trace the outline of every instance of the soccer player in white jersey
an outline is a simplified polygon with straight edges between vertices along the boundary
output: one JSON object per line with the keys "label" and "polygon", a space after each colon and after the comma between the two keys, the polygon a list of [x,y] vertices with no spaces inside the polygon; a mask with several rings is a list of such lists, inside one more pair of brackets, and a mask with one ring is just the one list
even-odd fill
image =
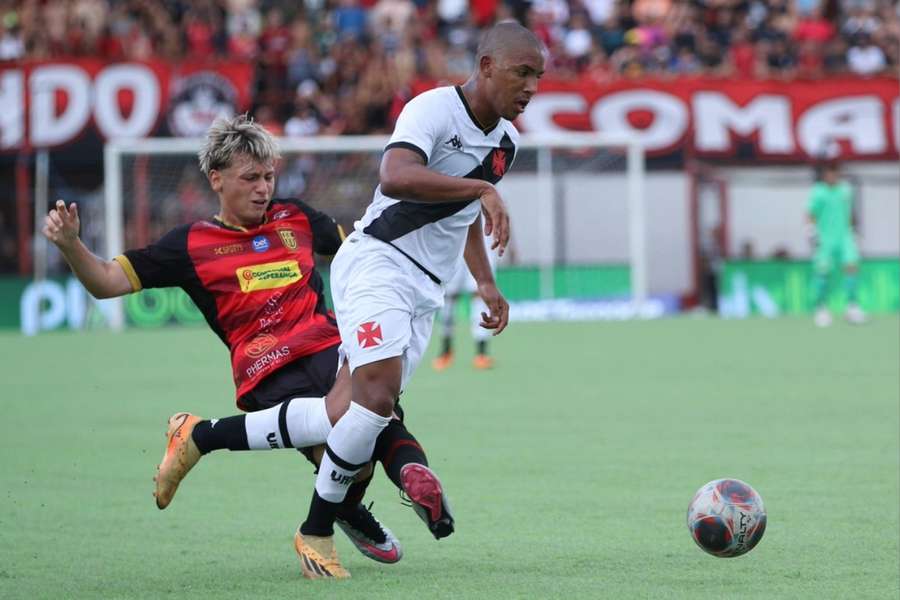
{"label": "soccer player in white jersey", "polygon": [[[352,396],[350,407],[329,433],[308,516],[294,539],[305,575],[316,579],[323,568],[342,577],[350,576],[337,559],[332,536],[335,512],[358,471],[370,461],[377,436],[390,421],[394,403],[420,361],[429,340],[435,313],[443,303],[442,283],[452,277],[462,254],[489,311],[480,325],[498,334],[508,325],[508,305],[495,284],[482,236],[492,235],[492,248],[502,254],[509,240],[509,215],[494,185],[505,174],[514,159],[518,134],[511,121],[521,114],[535,93],[544,68],[543,46],[532,32],[515,23],[502,23],[490,28],[479,45],[474,73],[462,87],[442,87],[424,93],[410,101],[400,115],[382,161],[373,201],[337,254],[331,266],[332,295],[341,339],[340,354],[351,370]],[[440,482],[426,466],[412,463],[403,466],[401,482],[418,512],[435,517],[448,510]]]}
{"label": "soccer player in white jersey", "polygon": [[[432,362],[432,367],[439,372],[449,368],[454,362],[453,340],[454,334],[456,305],[462,297],[468,295],[470,299],[469,314],[470,312],[471,334],[476,344],[476,352],[472,363],[474,368],[481,370],[491,369],[494,364],[493,358],[488,354],[488,341],[491,336],[491,331],[480,326],[482,315],[487,313],[487,306],[478,294],[476,281],[469,271],[465,262],[461,260],[455,275],[445,286],[444,305],[439,312],[438,318],[441,324],[441,352]],[[497,253],[488,249],[487,255],[493,271],[496,272]]]}

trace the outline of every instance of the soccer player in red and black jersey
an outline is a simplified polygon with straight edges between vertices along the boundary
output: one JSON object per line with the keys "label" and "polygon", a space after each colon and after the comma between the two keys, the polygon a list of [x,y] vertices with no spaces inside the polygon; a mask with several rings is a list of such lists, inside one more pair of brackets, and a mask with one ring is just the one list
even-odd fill
{"label": "soccer player in red and black jersey", "polygon": [[[332,312],[326,307],[321,277],[314,267],[314,254],[334,255],[343,240],[343,232],[333,219],[298,200],[272,199],[278,147],[266,130],[244,116],[215,122],[199,155],[200,166],[220,200],[220,211],[216,216],[177,227],[152,244],[105,261],[91,253],[79,239],[78,207],[59,200],[46,219],[43,232],[59,249],[85,288],[97,298],[115,297],[154,287],[180,287],[188,294],[230,352],[238,406],[249,414],[208,421],[184,412],[169,418],[168,445],[156,479],[156,501],[160,510],[170,503],[180,482],[203,454],[219,449],[242,450],[298,447],[313,461],[318,455],[310,449],[323,443],[334,424],[349,406],[350,389],[348,368],[338,369],[339,335]],[[337,522],[363,554],[382,562],[397,562],[402,554],[398,541],[360,503],[372,471],[357,479]],[[402,413],[381,441],[377,454],[390,478],[403,490],[399,470],[407,463],[428,464],[420,445],[401,423]],[[322,577],[347,576],[335,568],[332,574],[325,563],[318,568]],[[438,529],[446,536],[452,531],[452,517]],[[435,536],[437,524],[425,519]]]}

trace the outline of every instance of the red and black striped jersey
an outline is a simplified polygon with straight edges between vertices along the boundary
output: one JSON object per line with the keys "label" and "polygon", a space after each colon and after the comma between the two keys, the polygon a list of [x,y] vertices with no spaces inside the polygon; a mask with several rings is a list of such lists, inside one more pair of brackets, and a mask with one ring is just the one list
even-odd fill
{"label": "red and black striped jersey", "polygon": [[314,267],[314,254],[333,255],[344,239],[341,229],[332,218],[295,199],[275,199],[269,205],[264,223],[253,230],[231,227],[215,219],[196,221],[173,229],[156,242],[142,249],[130,250],[115,258],[122,266],[134,289],[161,287],[180,287],[190,296],[210,326],[230,350],[234,379],[238,398],[249,392],[264,378],[293,361],[341,343],[332,312],[326,308],[322,278]]}

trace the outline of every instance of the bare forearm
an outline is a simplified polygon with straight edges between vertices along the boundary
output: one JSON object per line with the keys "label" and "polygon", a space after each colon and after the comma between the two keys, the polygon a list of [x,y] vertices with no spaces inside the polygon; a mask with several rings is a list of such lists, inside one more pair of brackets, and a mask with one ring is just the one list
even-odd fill
{"label": "bare forearm", "polygon": [[494,283],[494,277],[482,237],[483,235],[480,218],[469,227],[464,254],[464,258],[472,276],[479,285],[487,282]]}
{"label": "bare forearm", "polygon": [[120,296],[132,292],[132,288],[121,266],[116,261],[106,261],[95,255],[79,239],[65,247],[60,247],[61,252],[75,275],[91,295],[97,298],[107,298]]}
{"label": "bare forearm", "polygon": [[381,190],[385,195],[400,199],[414,198],[415,201],[428,202],[467,201],[481,197],[484,193],[492,187],[490,183],[481,180],[447,176],[428,169],[425,165],[409,164],[386,169],[382,168],[380,175]]}

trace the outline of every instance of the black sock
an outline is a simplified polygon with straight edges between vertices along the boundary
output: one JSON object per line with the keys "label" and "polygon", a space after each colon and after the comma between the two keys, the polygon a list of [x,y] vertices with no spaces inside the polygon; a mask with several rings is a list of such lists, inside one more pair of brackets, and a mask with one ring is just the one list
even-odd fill
{"label": "black sock", "polygon": [[482,355],[487,355],[487,340],[481,340],[477,342],[477,354]]}
{"label": "black sock", "polygon": [[414,436],[408,431],[403,423],[393,418],[377,439],[373,455],[373,459],[381,461],[385,472],[398,489],[402,489],[400,477],[400,471],[405,464],[416,463],[427,466],[428,462],[423,449]]}
{"label": "black sock", "polygon": [[316,491],[314,491],[309,510],[307,520],[300,526],[300,532],[305,535],[326,536],[332,536],[334,533],[333,526],[340,504],[328,502],[320,497]]}
{"label": "black sock", "polygon": [[219,419],[214,424],[209,420],[202,421],[195,426],[192,432],[192,438],[202,455],[214,450],[227,449],[234,451],[249,450],[245,425],[245,414]]}
{"label": "black sock", "polygon": [[348,489],[347,494],[344,500],[340,505],[338,510],[338,514],[354,511],[359,503],[362,502],[368,487],[373,478],[371,473],[368,478],[360,481],[355,481]]}
{"label": "black sock", "polygon": [[441,355],[448,355],[452,353],[452,338],[448,336],[442,339],[442,346]]}

